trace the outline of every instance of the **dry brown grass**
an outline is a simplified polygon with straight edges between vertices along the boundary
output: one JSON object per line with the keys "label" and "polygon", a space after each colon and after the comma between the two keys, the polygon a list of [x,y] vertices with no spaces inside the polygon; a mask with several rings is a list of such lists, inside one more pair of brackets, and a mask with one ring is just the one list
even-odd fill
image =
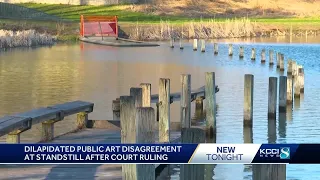
{"label": "dry brown grass", "polygon": [[54,43],[54,39],[51,35],[44,33],[39,33],[34,30],[13,31],[4,30],[0,30],[0,49],[4,48],[21,47],[26,47],[42,45],[51,45]]}
{"label": "dry brown grass", "polygon": [[259,28],[255,22],[251,22],[248,18],[242,18],[240,19],[227,20],[224,22],[217,22],[213,19],[204,21],[196,22],[191,22],[180,24],[173,24],[167,21],[162,21],[158,24],[147,27],[137,24],[133,31],[131,31],[130,38],[140,40],[167,40],[171,38],[185,38],[183,39],[199,38],[208,39],[233,37],[231,38],[245,37],[256,36],[257,29]]}
{"label": "dry brown grass", "polygon": [[216,0],[212,1],[208,0],[178,0],[174,1],[170,0],[156,0],[153,4],[147,5],[132,5],[127,8],[133,11],[142,12],[158,15],[176,15],[192,17],[247,17],[293,17],[320,17],[320,0]]}

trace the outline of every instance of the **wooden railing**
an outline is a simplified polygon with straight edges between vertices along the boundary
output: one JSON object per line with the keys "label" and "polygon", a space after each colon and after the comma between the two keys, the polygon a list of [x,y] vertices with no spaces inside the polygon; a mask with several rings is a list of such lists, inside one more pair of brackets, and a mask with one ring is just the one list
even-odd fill
{"label": "wooden railing", "polygon": [[69,102],[48,107],[35,109],[30,111],[13,115],[7,116],[0,118],[0,136],[8,134],[7,139],[7,143],[20,143],[20,134],[32,128],[32,125],[39,124],[37,123],[42,123],[42,133],[41,142],[53,140],[54,136],[54,123],[55,123],[64,119],[64,117],[75,114],[77,114],[77,128],[80,129],[85,128],[88,121],[88,113],[93,111],[94,104],[89,102],[79,101],[72,101],[74,102]]}

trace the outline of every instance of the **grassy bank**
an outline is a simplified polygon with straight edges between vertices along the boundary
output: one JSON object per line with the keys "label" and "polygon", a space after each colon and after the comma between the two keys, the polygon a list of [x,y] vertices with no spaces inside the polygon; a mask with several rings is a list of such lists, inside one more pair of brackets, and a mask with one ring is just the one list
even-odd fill
{"label": "grassy bank", "polygon": [[60,4],[56,5],[40,4],[28,3],[18,4],[28,8],[32,8],[46,13],[52,15],[65,19],[73,21],[78,22],[81,14],[92,15],[118,15],[120,22],[126,23],[130,23],[139,21],[139,23],[150,24],[156,23],[157,24],[162,20],[166,21],[167,20],[174,24],[189,22],[190,20],[197,21],[213,19],[218,22],[223,22],[227,19],[241,18],[245,17],[251,20],[259,23],[290,24],[296,24],[315,25],[320,26],[320,20],[319,16],[309,17],[283,16],[279,18],[280,17],[259,16],[255,16],[251,17],[246,14],[235,14],[231,15],[226,13],[224,17],[213,12],[208,14],[205,16],[200,15],[188,16],[179,13],[175,14],[170,14],[166,15],[157,13],[148,12],[148,7],[150,8],[151,5],[115,5],[105,6],[75,5],[62,5]]}
{"label": "grassy bank", "polygon": [[[178,5],[172,1],[168,1],[166,7],[157,4],[147,5],[123,5],[101,6],[94,6],[84,5],[80,6],[72,5],[57,5],[26,3],[18,5],[25,7],[34,9],[45,13],[52,16],[61,18],[61,21],[66,20],[71,22],[45,21],[23,20],[0,20],[0,29],[17,30],[35,29],[37,32],[57,35],[58,40],[63,41],[74,41],[78,39],[79,29],[79,18],[81,14],[92,15],[118,15],[121,28],[130,38],[142,40],[162,40],[170,38],[171,36],[189,38],[215,38],[238,37],[266,35],[275,36],[288,34],[289,29],[292,28],[294,34],[298,35],[310,31],[311,34],[320,29],[320,19],[315,12],[310,16],[301,16],[301,14],[295,14],[282,8],[287,7],[280,4],[273,10],[271,5],[253,5],[242,3],[232,4],[220,1],[220,4],[214,4],[218,2],[202,1],[198,3],[190,2],[187,0],[180,0]],[[289,4],[293,4],[298,0],[292,0]],[[286,0],[277,0],[281,2]],[[211,6],[215,5],[213,10]],[[196,11],[197,8],[203,8]],[[245,9],[247,13],[242,12]],[[232,3],[237,2],[231,0]]]}

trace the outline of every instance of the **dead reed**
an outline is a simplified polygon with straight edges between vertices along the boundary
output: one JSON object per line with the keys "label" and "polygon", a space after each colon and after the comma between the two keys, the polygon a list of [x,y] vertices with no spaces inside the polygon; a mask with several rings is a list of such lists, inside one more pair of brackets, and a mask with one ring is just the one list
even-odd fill
{"label": "dead reed", "polygon": [[54,42],[54,38],[50,35],[46,33],[39,33],[34,30],[13,31],[8,30],[0,30],[0,49],[3,48],[22,47],[28,47],[42,45],[52,45]]}
{"label": "dead reed", "polygon": [[240,19],[233,19],[227,20],[223,22],[218,22],[213,19],[204,21],[197,22],[193,21],[181,24],[174,24],[167,21],[162,21],[156,25],[145,26],[141,26],[137,23],[135,28],[131,32],[129,35],[131,39],[144,40],[167,40],[171,38],[182,38],[186,39],[199,38],[209,39],[220,38],[227,38],[252,37],[256,36],[257,29],[258,27],[255,22],[253,22],[246,18],[242,18]]}

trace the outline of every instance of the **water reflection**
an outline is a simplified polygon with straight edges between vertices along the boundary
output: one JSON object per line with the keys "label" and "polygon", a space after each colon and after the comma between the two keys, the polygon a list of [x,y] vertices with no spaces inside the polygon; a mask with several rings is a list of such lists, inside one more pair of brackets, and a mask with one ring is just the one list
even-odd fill
{"label": "water reflection", "polygon": [[[320,107],[318,103],[320,99],[318,95],[320,84],[320,62],[318,58],[320,45],[311,43],[319,42],[319,38],[308,38],[308,44],[297,44],[302,40],[293,38],[291,44],[286,44],[289,39],[285,37],[277,38],[237,39],[233,42],[235,51],[232,57],[228,57],[228,44],[231,39],[214,40],[219,42],[219,55],[213,56],[213,44],[207,44],[206,53],[192,51],[192,43],[185,44],[185,48],[182,52],[178,48],[170,49],[167,44],[156,48],[121,48],[101,46],[89,44],[82,44],[82,51],[78,45],[61,45],[34,49],[0,52],[0,115],[10,114],[52,104],[79,99],[95,103],[94,112],[89,115],[89,119],[112,119],[112,100],[120,96],[129,94],[129,88],[137,86],[141,83],[152,83],[152,94],[158,93],[159,78],[171,78],[171,92],[177,92],[181,91],[180,74],[191,74],[191,86],[193,90],[205,84],[204,72],[216,72],[216,83],[221,90],[217,95],[217,143],[232,143],[253,142],[257,143],[276,142],[278,133],[278,142],[316,142],[320,131],[319,118]],[[305,96],[301,96],[298,102],[296,97],[292,107],[287,106],[286,121],[295,123],[285,123],[283,115],[279,115],[278,130],[276,121],[267,120],[267,109],[268,77],[279,76],[276,65],[270,66],[261,64],[260,54],[254,62],[250,58],[253,46],[259,52],[264,49],[283,53],[305,67]],[[244,74],[253,74],[255,78],[254,95],[254,123],[253,130],[243,128],[243,83]],[[217,165],[212,172],[217,179],[231,179],[236,180],[246,178],[250,179],[250,166],[234,165]],[[288,165],[288,176],[292,179],[305,179],[309,175],[319,170],[313,166],[294,166]],[[73,127],[76,120],[72,117],[56,124],[55,131],[67,131]],[[180,118],[180,103],[176,102],[170,105],[171,113],[170,117],[173,122],[178,122]],[[195,112],[195,103],[192,103],[192,112],[196,118],[195,122],[204,124],[205,111]],[[23,134],[22,138],[36,139],[40,134],[31,130]],[[239,61],[238,49],[239,45],[244,46],[244,59]],[[179,176],[179,166],[173,168],[172,180]],[[309,126],[305,124],[307,118]],[[269,58],[265,57],[268,64]]]}
{"label": "water reflection", "polygon": [[248,127],[247,126],[243,127],[243,135],[244,143],[253,143],[253,131],[252,127]]}
{"label": "water reflection", "polygon": [[300,108],[300,104],[301,98],[300,100],[301,96],[300,98],[298,97],[294,97],[294,110],[299,110]]}
{"label": "water reflection", "polygon": [[293,107],[292,109],[293,105],[294,104],[287,104],[286,111],[286,117],[288,122],[292,121],[292,115]]}
{"label": "water reflection", "polygon": [[[281,139],[285,139],[286,137],[286,125],[287,127],[286,113],[282,112],[283,113],[279,113],[279,115],[278,122],[279,120],[278,130],[279,138]],[[282,141],[281,143],[283,143]]]}
{"label": "water reflection", "polygon": [[274,142],[275,144],[277,139],[276,126],[276,119],[268,119],[268,143],[273,144]]}

